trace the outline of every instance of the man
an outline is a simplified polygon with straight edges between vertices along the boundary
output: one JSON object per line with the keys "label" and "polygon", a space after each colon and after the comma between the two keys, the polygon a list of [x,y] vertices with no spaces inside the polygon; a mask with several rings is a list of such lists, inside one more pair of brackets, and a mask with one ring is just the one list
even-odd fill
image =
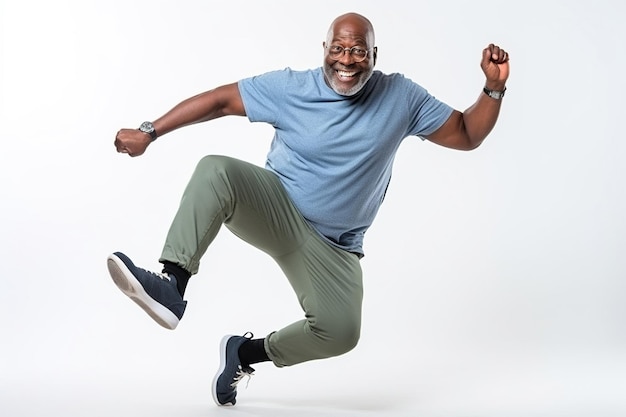
{"label": "man", "polygon": [[183,101],[153,123],[144,122],[139,129],[120,129],[114,142],[118,152],[140,156],[155,139],[181,127],[229,115],[247,116],[250,121],[271,123],[276,129],[264,169],[223,155],[202,158],[190,180],[168,234],[159,262],[163,264],[163,273],[155,273],[136,267],[128,257],[118,251],[108,257],[107,265],[115,284],[162,326],[174,330],[187,307],[183,298],[189,277],[198,272],[199,261],[223,224],[245,241],[269,254],[281,267],[297,295],[306,317],[259,340],[250,335],[223,337],[220,347],[220,367],[213,381],[212,396],[218,405],[235,405],[237,382],[254,371],[251,365],[268,360],[281,367],[342,354],[355,347],[360,335],[362,295],[362,275],[359,260],[364,254],[362,241],[384,198],[395,153],[405,136],[418,136],[452,149],[471,150],[480,145],[496,123],[509,74],[508,53],[491,43],[483,52],[481,66],[487,80],[476,102],[462,113],[430,96],[424,88],[399,74],[385,74],[374,70],[377,57],[374,30],[369,20],[352,12],[334,19],[325,42],[323,67],[305,71],[275,71],[222,86]]}

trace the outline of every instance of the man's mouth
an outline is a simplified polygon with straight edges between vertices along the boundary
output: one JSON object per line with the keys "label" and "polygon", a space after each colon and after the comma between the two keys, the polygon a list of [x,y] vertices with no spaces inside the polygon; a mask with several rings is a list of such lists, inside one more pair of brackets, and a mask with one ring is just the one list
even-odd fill
{"label": "man's mouth", "polygon": [[337,70],[336,72],[339,78],[345,80],[351,79],[353,77],[357,74],[357,72],[351,71],[347,71]]}

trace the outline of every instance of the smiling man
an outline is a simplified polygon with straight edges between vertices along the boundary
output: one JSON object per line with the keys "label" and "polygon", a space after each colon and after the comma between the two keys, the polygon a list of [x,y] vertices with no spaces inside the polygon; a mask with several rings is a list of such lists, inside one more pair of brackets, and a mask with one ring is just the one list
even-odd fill
{"label": "smiling man", "polygon": [[190,180],[168,234],[159,261],[164,265],[160,274],[135,266],[128,256],[118,251],[107,257],[108,270],[117,286],[162,326],[174,330],[182,317],[187,303],[183,299],[189,278],[198,272],[200,260],[223,225],[245,241],[270,255],[278,263],[294,290],[303,310],[303,318],[258,340],[252,334],[225,336],[220,345],[220,364],[212,385],[213,398],[218,405],[235,405],[238,381],[254,371],[251,365],[270,360],[277,368],[339,355],[354,349],[360,337],[363,289],[360,260],[364,255],[363,240],[383,201],[389,183],[395,155],[403,139],[416,136],[453,149],[470,150],[480,145],[496,123],[509,74],[508,53],[492,43],[483,50],[480,64],[486,78],[476,101],[463,113],[434,98],[423,87],[400,74],[387,74],[374,70],[377,57],[374,30],[368,18],[351,12],[334,19],[324,43],[324,66],[306,71],[283,70],[270,72],[219,87],[183,101],[154,122],[143,122],[139,129],[121,129],[114,140],[118,152],[140,156],[155,139],[182,127],[229,115],[246,116],[250,121],[269,123],[275,130],[264,168],[225,156],[204,156]]}
{"label": "smiling man", "polygon": [[[324,72],[325,79],[329,86],[338,94],[348,96],[356,94],[365,85],[372,75],[376,60],[377,49],[375,45],[374,31],[369,22],[358,19],[351,19],[356,16],[349,15],[337,20],[331,27],[327,36],[327,40],[323,45],[325,49]],[[363,24],[367,25],[367,31],[363,33]]]}

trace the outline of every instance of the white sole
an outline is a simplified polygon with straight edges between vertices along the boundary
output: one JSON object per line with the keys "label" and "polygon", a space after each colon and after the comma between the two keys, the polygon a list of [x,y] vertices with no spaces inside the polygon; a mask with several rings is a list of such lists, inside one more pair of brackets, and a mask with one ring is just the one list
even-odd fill
{"label": "white sole", "polygon": [[176,328],[179,322],[178,317],[168,309],[148,295],[139,281],[134,276],[128,268],[120,258],[113,254],[107,258],[107,266],[110,274],[114,282],[119,289],[139,306],[162,327],[172,330]]}
{"label": "white sole", "polygon": [[212,388],[211,390],[214,401],[218,406],[231,406],[235,405],[231,403],[222,404],[218,401],[217,396],[216,387],[217,389],[217,381],[219,377],[225,369],[226,361],[226,347],[228,340],[234,335],[227,335],[222,338],[220,345],[220,364],[219,368],[214,377],[212,383]]}

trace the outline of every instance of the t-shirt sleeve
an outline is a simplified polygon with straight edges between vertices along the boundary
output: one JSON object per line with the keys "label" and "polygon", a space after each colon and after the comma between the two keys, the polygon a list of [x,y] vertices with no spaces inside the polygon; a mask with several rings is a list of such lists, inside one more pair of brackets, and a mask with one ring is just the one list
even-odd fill
{"label": "t-shirt sleeve", "polygon": [[252,77],[243,79],[238,82],[239,91],[242,98],[247,117],[252,122],[265,122],[274,125],[277,123],[279,112],[277,107],[282,101],[284,95],[285,81],[287,70],[279,70],[266,73]]}
{"label": "t-shirt sleeve", "polygon": [[422,139],[426,136],[434,132],[442,126],[448,119],[454,110],[451,106],[439,100],[432,95],[423,87],[407,79],[410,84],[407,90],[408,107],[410,114],[410,125],[409,134],[421,137]]}

